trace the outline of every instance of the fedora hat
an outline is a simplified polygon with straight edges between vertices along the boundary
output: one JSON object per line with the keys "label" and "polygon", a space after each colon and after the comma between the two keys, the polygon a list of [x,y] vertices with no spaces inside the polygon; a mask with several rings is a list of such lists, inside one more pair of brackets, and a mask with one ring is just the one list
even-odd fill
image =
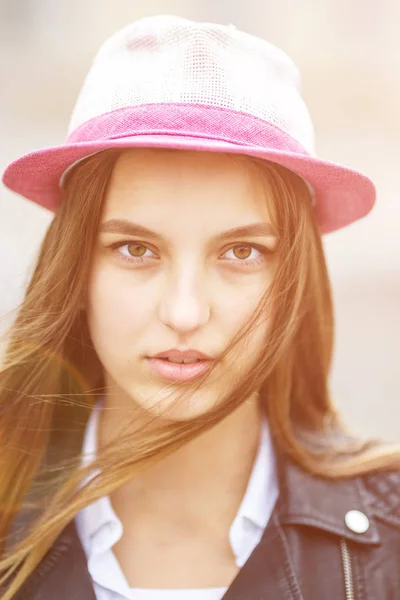
{"label": "fedora hat", "polygon": [[36,150],[13,161],[3,173],[3,182],[8,188],[54,212],[62,199],[65,176],[77,163],[91,155],[112,148],[169,148],[243,154],[279,164],[296,173],[306,181],[312,191],[315,215],[321,234],[336,230],[364,217],[372,209],[376,194],[374,185],[369,178],[359,172],[339,164],[317,158],[314,147],[314,130],[308,110],[300,94],[300,78],[296,66],[283,51],[264,40],[241,31],[234,26],[195,22],[175,16],[155,16],[135,21],[113,35],[103,43],[93,61],[76,102],[65,141],[59,145]]}

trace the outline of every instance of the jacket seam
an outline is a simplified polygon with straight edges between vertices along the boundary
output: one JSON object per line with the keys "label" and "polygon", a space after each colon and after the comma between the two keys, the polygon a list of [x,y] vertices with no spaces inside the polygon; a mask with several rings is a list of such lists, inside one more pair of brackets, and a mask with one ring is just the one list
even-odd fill
{"label": "jacket seam", "polygon": [[383,522],[387,523],[388,524],[397,526],[400,530],[400,519],[389,514],[389,515],[383,512],[376,510],[374,512],[376,518]]}
{"label": "jacket seam", "polygon": [[280,523],[278,517],[274,515],[273,519],[278,532],[280,541],[284,550],[285,557],[284,564],[284,569],[288,578],[289,586],[295,600],[304,600],[302,595],[297,577],[292,560],[291,560],[289,548],[287,540]]}
{"label": "jacket seam", "polygon": [[[395,516],[390,512],[394,509],[389,504],[385,503],[381,496],[373,492],[367,488],[366,482],[362,479],[358,478],[357,481],[361,493],[363,497],[365,502],[370,509],[374,514],[377,517],[388,523],[393,524],[400,526],[400,517]],[[378,502],[384,502],[384,508],[380,508]],[[397,508],[400,506],[398,503]]]}
{"label": "jacket seam", "polygon": [[[330,522],[328,518],[325,518],[324,520],[313,517],[307,514],[297,513],[290,518],[290,514],[288,520],[284,519],[282,522],[283,525],[308,525],[315,526],[338,536],[343,537],[364,545],[375,545],[379,542],[366,539],[356,538],[356,535],[343,529],[339,529],[334,523]],[[303,519],[300,523],[299,519]],[[296,521],[292,520],[296,518]]]}
{"label": "jacket seam", "polygon": [[356,587],[357,595],[358,600],[368,600],[367,595],[367,589],[365,583],[366,581],[364,565],[364,562],[361,558],[360,553],[354,550],[352,554],[353,566],[353,575]]}
{"label": "jacket seam", "polygon": [[400,517],[397,517],[390,512],[391,507],[386,505],[385,508],[381,508],[376,504],[376,500],[381,500],[374,494],[365,490],[365,489],[361,491],[364,495],[366,504],[375,517],[387,523],[396,525],[400,527]]}
{"label": "jacket seam", "polygon": [[24,592],[24,600],[26,600],[25,594],[35,592],[39,583],[48,576],[62,557],[65,557],[70,548],[70,544],[62,542],[51,548],[49,552],[38,565],[26,582],[20,589],[17,596],[18,599],[20,592]]}

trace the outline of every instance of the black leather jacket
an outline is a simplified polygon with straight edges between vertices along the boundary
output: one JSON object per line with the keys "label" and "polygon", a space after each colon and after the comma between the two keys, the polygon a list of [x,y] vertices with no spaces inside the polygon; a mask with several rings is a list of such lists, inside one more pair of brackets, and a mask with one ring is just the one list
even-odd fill
{"label": "black leather jacket", "polygon": [[[361,477],[333,481],[313,476],[288,461],[280,459],[278,472],[280,489],[279,499],[261,540],[224,595],[224,600],[400,600],[400,472],[382,472]],[[86,558],[72,520],[57,539],[50,550],[16,596],[17,600],[96,600],[87,567]]]}

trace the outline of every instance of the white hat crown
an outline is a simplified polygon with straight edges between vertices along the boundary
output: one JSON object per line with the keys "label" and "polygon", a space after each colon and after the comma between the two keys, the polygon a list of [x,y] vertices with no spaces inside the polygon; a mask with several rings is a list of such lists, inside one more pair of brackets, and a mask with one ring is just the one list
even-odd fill
{"label": "white hat crown", "polygon": [[217,107],[249,114],[275,126],[301,144],[310,155],[315,155],[314,142],[314,130],[308,110],[300,94],[300,76],[293,62],[282,50],[259,38],[240,31],[231,25],[225,26],[209,23],[200,23],[173,16],[155,16],[135,21],[113,35],[100,47],[84,82],[71,117],[68,133],[72,133],[83,124],[102,115],[124,108],[155,104],[187,104]]}

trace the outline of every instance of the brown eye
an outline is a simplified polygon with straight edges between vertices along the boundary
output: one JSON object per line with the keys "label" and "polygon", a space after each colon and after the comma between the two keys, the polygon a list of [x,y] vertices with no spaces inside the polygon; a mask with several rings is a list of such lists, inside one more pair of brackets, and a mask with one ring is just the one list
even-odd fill
{"label": "brown eye", "polygon": [[124,240],[108,246],[112,249],[112,253],[117,256],[118,259],[132,264],[141,264],[145,262],[148,264],[148,259],[152,260],[157,259],[157,256],[151,248],[146,244],[130,240]]}
{"label": "brown eye", "polygon": [[127,248],[130,255],[134,257],[142,257],[145,253],[147,248],[144,245],[140,244],[135,244],[131,243],[126,245]]}
{"label": "brown eye", "polygon": [[236,258],[243,260],[248,259],[251,254],[252,250],[252,246],[238,246],[234,248],[232,248],[232,250]]}
{"label": "brown eye", "polygon": [[225,254],[225,258],[238,265],[245,267],[262,265],[260,264],[266,260],[266,256],[269,252],[267,248],[259,245],[243,244],[239,244],[230,248]]}

